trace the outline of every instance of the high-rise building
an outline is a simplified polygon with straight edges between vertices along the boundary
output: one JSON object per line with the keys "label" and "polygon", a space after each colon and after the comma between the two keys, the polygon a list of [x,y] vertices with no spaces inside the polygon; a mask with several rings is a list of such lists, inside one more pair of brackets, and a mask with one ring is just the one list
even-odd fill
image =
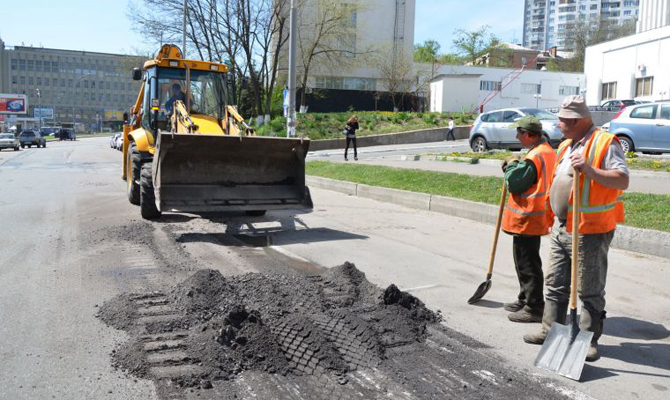
{"label": "high-rise building", "polygon": [[639,17],[637,22],[636,31],[638,33],[670,25],[670,0],[641,0]]}
{"label": "high-rise building", "polygon": [[139,92],[139,83],[131,79],[131,68],[142,65],[145,60],[136,56],[24,46],[7,47],[0,39],[0,93],[15,93],[28,95],[29,109],[26,117],[33,117],[35,107],[54,109],[55,118],[44,122],[59,124],[83,123],[88,130],[98,129],[103,122],[120,122],[122,113],[131,107]]}
{"label": "high-rise building", "polygon": [[523,43],[524,47],[543,50],[553,47],[564,49],[571,31],[577,23],[581,22],[589,24],[598,23],[605,21],[618,24],[631,23],[637,20],[640,4],[640,0],[525,0]]}

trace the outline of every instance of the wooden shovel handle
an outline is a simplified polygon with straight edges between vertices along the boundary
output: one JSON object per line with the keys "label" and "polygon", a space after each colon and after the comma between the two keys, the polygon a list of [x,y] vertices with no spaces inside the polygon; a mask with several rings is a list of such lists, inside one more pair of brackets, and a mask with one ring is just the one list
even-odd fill
{"label": "wooden shovel handle", "polygon": [[581,201],[580,188],[580,172],[573,168],[573,197],[572,230],[572,245],[571,268],[571,285],[569,305],[570,309],[577,309],[577,296],[578,274],[579,248],[579,240],[578,231]]}
{"label": "wooden shovel handle", "polygon": [[495,256],[499,234],[502,221],[502,217],[504,210],[505,202],[507,194],[507,190],[505,182],[503,178],[503,184],[501,197],[497,219],[494,237],[493,242],[487,274],[490,278],[491,273],[492,274]]}

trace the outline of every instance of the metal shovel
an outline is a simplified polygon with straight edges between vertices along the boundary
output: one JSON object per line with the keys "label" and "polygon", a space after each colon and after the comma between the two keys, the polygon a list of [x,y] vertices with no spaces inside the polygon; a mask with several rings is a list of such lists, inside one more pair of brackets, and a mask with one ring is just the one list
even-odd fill
{"label": "metal shovel", "polygon": [[550,330],[535,361],[535,365],[542,368],[574,380],[579,380],[581,375],[587,353],[593,336],[593,332],[580,330],[577,317],[577,298],[579,243],[578,232],[580,205],[579,180],[579,172],[574,169],[573,180],[572,252],[571,265],[570,310],[570,324],[566,326],[555,322],[551,326]]}
{"label": "metal shovel", "polygon": [[505,181],[503,181],[502,193],[499,208],[496,225],[494,237],[486,279],[477,289],[473,295],[468,301],[468,304],[473,304],[481,300],[491,287],[492,281],[491,281],[495,256],[502,219],[507,192]]}

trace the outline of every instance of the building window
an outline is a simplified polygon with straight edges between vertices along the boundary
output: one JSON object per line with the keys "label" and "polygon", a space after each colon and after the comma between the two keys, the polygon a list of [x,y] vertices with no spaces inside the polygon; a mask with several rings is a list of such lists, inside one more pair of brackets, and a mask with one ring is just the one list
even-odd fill
{"label": "building window", "polygon": [[41,77],[37,76],[39,77],[36,77],[36,83],[39,87],[40,86],[42,85],[42,81]]}
{"label": "building window", "polygon": [[602,91],[601,100],[607,100],[615,98],[616,96],[617,83],[615,82],[611,82],[607,83],[603,83],[602,86]]}
{"label": "building window", "polygon": [[647,77],[641,78],[636,79],[636,97],[645,96],[651,96],[653,89],[653,77]]}
{"label": "building window", "polygon": [[29,71],[34,71],[34,60],[27,60],[28,71],[31,72]]}
{"label": "building window", "polygon": [[20,59],[19,62],[19,67],[20,71],[26,71],[26,60]]}
{"label": "building window", "polygon": [[21,85],[25,85],[26,81],[25,76],[21,76],[20,79],[20,83]]}
{"label": "building window", "polygon": [[12,76],[12,83],[14,84],[18,84],[18,77],[16,76]]}
{"label": "building window", "polygon": [[58,62],[53,61],[52,64],[52,66],[51,71],[54,72],[58,72]]}
{"label": "building window", "polygon": [[28,79],[28,83],[29,85],[33,85],[34,83],[34,79],[31,75]]}
{"label": "building window", "polygon": [[501,82],[491,81],[480,81],[480,90],[485,91],[500,91],[501,89]]}
{"label": "building window", "polygon": [[88,80],[84,80],[84,88],[89,88],[89,82]]}
{"label": "building window", "polygon": [[61,78],[60,81],[60,85],[61,87],[65,87],[66,85],[65,79],[63,78]]}
{"label": "building window", "polygon": [[11,68],[13,71],[18,70],[18,60],[16,59],[12,59],[11,64]]}
{"label": "building window", "polygon": [[526,84],[522,83],[521,86],[521,93],[530,94],[540,94],[541,90],[541,85],[537,84]]}
{"label": "building window", "polygon": [[574,95],[578,95],[579,93],[579,87],[567,86],[560,86],[559,89],[559,95],[565,95],[563,96]]}
{"label": "building window", "polygon": [[36,71],[41,72],[42,72],[42,61],[38,60],[36,62]]}

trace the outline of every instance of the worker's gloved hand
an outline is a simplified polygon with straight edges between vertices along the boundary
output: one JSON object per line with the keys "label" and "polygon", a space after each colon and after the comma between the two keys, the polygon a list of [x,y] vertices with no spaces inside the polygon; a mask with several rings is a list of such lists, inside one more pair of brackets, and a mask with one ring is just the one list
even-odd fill
{"label": "worker's gloved hand", "polygon": [[503,161],[502,168],[503,173],[506,172],[507,167],[512,165],[516,165],[520,160],[520,157],[517,155],[512,155]]}

